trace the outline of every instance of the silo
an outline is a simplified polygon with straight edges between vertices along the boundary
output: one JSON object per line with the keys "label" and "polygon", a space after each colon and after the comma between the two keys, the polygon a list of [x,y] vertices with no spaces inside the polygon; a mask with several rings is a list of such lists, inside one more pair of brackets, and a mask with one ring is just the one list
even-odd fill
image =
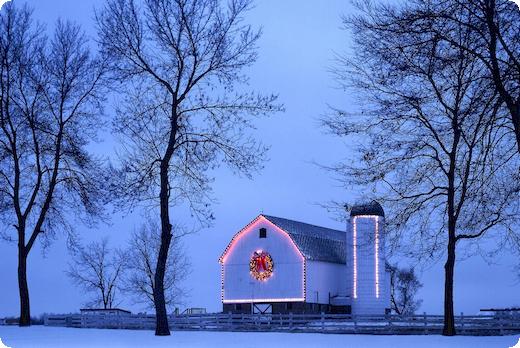
{"label": "silo", "polygon": [[386,268],[384,226],[384,211],[380,204],[374,201],[357,204],[351,209],[350,218],[347,230],[347,261],[349,285],[352,301],[352,314],[383,315],[389,306],[388,288],[386,278]]}

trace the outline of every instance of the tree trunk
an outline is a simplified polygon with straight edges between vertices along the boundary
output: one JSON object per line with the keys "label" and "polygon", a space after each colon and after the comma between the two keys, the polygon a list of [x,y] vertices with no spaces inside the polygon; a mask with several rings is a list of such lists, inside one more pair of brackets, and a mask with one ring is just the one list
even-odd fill
{"label": "tree trunk", "polygon": [[155,335],[160,336],[166,336],[170,335],[166,306],[164,291],[164,279],[169,248],[172,236],[171,231],[172,228],[169,219],[169,191],[168,172],[169,158],[167,163],[163,160],[161,164],[161,170],[160,175],[161,179],[160,200],[161,234],[161,243],[159,251],[154,279],[155,284],[154,291],[154,303],[156,311],[156,330]]}
{"label": "tree trunk", "polygon": [[176,96],[174,96],[172,101],[171,118],[171,126],[168,144],[166,151],[160,165],[160,207],[161,229],[161,243],[159,251],[154,279],[155,285],[153,293],[156,312],[156,330],[155,335],[160,336],[166,336],[170,335],[164,291],[164,279],[169,249],[172,237],[172,226],[170,222],[169,211],[169,165],[174,152],[176,137],[178,126],[177,124],[178,116],[176,111],[178,106]]}
{"label": "tree trunk", "polygon": [[164,292],[164,278],[166,267],[166,263],[168,255],[168,250],[171,239],[171,234],[165,236],[165,233],[161,233],[161,244],[158,257],[156,270],[155,274],[154,303],[156,311],[156,328],[155,335],[160,336],[166,336],[170,335]]}
{"label": "tree trunk", "polygon": [[516,137],[518,151],[520,154],[520,106],[518,102],[514,107],[510,109],[511,111],[513,124]]}
{"label": "tree trunk", "polygon": [[450,236],[448,244],[448,256],[447,260],[445,264],[445,286],[444,309],[444,322],[443,335],[448,336],[453,336],[456,334],[455,330],[454,309],[453,298],[454,278],[455,256],[455,239]]}
{"label": "tree trunk", "polygon": [[19,291],[20,299],[20,315],[19,326],[31,326],[30,317],[30,308],[29,293],[27,281],[27,256],[24,246],[19,246],[18,274]]}

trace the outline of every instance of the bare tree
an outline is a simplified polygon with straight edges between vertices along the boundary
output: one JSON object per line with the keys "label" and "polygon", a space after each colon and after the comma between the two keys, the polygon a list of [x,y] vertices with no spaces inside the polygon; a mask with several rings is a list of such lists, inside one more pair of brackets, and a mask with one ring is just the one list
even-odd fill
{"label": "bare tree", "polygon": [[353,88],[362,99],[360,112],[347,113],[336,109],[324,122],[331,132],[340,136],[348,136],[357,141],[358,160],[340,164],[331,168],[348,188],[352,185],[370,188],[375,198],[389,207],[390,234],[388,239],[393,249],[400,249],[408,256],[426,260],[436,260],[445,255],[444,335],[455,335],[453,293],[456,252],[465,257],[480,251],[478,242],[487,236],[492,237],[496,250],[519,241],[514,227],[518,222],[519,185],[518,156],[515,143],[511,141],[509,123],[500,98],[485,76],[482,62],[474,59],[461,47],[473,39],[465,25],[457,26],[459,45],[453,45],[436,36],[434,31],[409,30],[403,17],[406,9],[398,6],[374,6],[370,4],[360,6],[361,14],[344,19],[345,23],[354,35],[354,56],[341,58],[335,72],[340,84],[349,89]]}
{"label": "bare tree", "polygon": [[261,34],[244,23],[242,17],[251,5],[251,0],[230,0],[226,7],[220,0],[147,0],[137,3],[133,0],[109,0],[98,14],[99,40],[104,52],[111,57],[115,77],[124,83],[125,100],[114,123],[116,133],[120,135],[123,144],[121,186],[114,191],[124,193],[123,201],[132,205],[143,202],[159,205],[161,226],[161,242],[154,273],[154,300],[157,320],[156,335],[169,335],[164,287],[164,282],[172,234],[171,207],[177,205],[189,205],[194,215],[205,225],[213,218],[208,204],[212,201],[210,191],[211,178],[206,173],[225,162],[237,171],[248,176],[259,169],[266,149],[248,134],[254,117],[264,115],[280,109],[275,103],[276,95],[264,96],[240,90],[247,80],[242,71],[256,60],[256,43]]}
{"label": "bare tree", "polygon": [[99,242],[93,242],[84,247],[76,243],[71,246],[72,257],[67,274],[74,284],[82,288],[87,292],[94,293],[93,299],[85,304],[88,308],[97,308],[110,309],[115,307],[120,303],[116,301],[117,290],[121,290],[121,282],[124,276],[126,262],[127,258],[125,254],[117,250],[113,250],[108,247],[108,239],[104,238]]}
{"label": "bare tree", "polygon": [[[151,219],[146,222],[136,231],[132,235],[130,242],[130,246],[127,252],[127,261],[128,273],[125,279],[125,291],[133,296],[135,303],[144,305],[148,308],[154,308],[154,300],[153,296],[155,285],[154,286],[155,276],[155,264],[160,247],[160,236],[161,232],[160,225]],[[188,294],[183,283],[191,270],[191,265],[181,240],[183,233],[179,231],[179,227],[173,227],[174,235],[169,248],[164,281],[165,302],[169,312],[182,303]]]}
{"label": "bare tree", "polygon": [[[520,12],[516,4],[509,0],[477,0],[473,1],[455,0],[448,1],[438,0],[433,1],[425,0],[414,0],[402,14],[401,18],[407,29],[417,31],[421,30],[426,33],[434,34],[437,38],[464,50],[466,54],[480,60],[482,67],[508,113],[511,123],[512,132],[515,136],[518,150],[520,153],[520,39]],[[464,27],[471,39],[461,43],[458,37],[460,27]]]}
{"label": "bare tree", "polygon": [[423,284],[419,281],[415,272],[414,268],[400,268],[396,265],[390,265],[390,285],[391,295],[390,293],[391,308],[397,315],[413,315],[422,304],[422,300],[416,299],[416,295],[418,290],[423,287]]}
{"label": "bare tree", "polygon": [[[0,14],[0,204],[1,234],[5,239],[18,242],[18,278],[20,297],[20,326],[30,326],[30,306],[27,279],[27,259],[36,241],[40,240],[44,247],[48,245],[57,231],[73,231],[72,226],[68,222],[72,217],[91,224],[101,213],[100,162],[86,151],[86,146],[99,128],[102,96],[101,90],[104,67],[102,63],[90,55],[85,36],[77,25],[58,21],[53,38],[47,38],[44,28],[32,22],[31,11],[26,7],[18,8],[11,2],[4,5]],[[16,231],[14,239],[12,228]]]}
{"label": "bare tree", "polygon": [[[472,31],[473,35],[478,35],[480,44],[463,46],[463,48],[481,60],[490,73],[497,92],[509,112],[516,138],[518,152],[520,152],[520,33],[520,12],[516,4],[508,0],[481,0],[474,3],[470,1],[470,6],[462,1],[456,1],[465,13],[469,13],[477,17],[465,23]],[[484,30],[480,29],[481,23],[485,23]],[[456,19],[448,15],[449,19]],[[455,41],[451,37],[450,42]],[[484,51],[480,50],[484,47]]]}

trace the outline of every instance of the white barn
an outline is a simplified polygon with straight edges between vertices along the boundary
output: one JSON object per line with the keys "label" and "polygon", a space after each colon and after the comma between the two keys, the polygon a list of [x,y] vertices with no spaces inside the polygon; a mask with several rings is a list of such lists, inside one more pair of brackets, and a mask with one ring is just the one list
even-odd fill
{"label": "white barn", "polygon": [[287,312],[327,312],[365,314],[385,314],[390,306],[390,289],[384,253],[384,211],[376,201],[367,204],[357,205],[352,209],[347,231],[340,231],[282,218],[262,214],[257,217],[235,235],[219,259],[221,266],[223,311],[239,313],[264,312],[282,313]]}

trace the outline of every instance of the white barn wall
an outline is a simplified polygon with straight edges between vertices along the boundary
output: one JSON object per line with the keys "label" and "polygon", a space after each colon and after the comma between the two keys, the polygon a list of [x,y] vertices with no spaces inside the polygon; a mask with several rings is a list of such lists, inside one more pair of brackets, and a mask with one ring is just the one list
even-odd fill
{"label": "white barn wall", "polygon": [[347,296],[346,287],[345,275],[347,271],[346,265],[333,263],[308,260],[306,266],[307,281],[306,302],[312,303],[327,304],[329,303],[329,292],[331,296]]}
{"label": "white barn wall", "polygon": [[[304,301],[304,262],[302,256],[296,248],[289,236],[264,218],[260,217],[257,221],[248,227],[238,235],[223,260],[223,303],[250,302],[261,302],[267,298],[272,302],[300,301]],[[272,276],[264,281],[259,281],[250,276],[249,264],[252,254],[259,249],[268,252],[272,257],[274,266]],[[267,238],[259,238],[259,228],[267,228]]]}

